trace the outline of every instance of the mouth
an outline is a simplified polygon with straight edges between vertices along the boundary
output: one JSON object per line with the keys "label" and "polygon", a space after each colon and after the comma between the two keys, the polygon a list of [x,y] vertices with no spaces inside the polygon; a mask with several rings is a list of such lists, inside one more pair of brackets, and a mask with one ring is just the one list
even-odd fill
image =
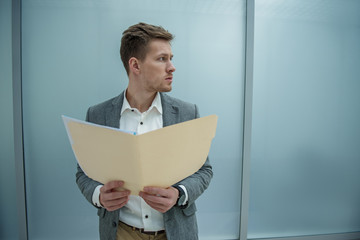
{"label": "mouth", "polygon": [[169,76],[164,79],[167,81],[168,81],[172,82],[173,78],[173,76]]}

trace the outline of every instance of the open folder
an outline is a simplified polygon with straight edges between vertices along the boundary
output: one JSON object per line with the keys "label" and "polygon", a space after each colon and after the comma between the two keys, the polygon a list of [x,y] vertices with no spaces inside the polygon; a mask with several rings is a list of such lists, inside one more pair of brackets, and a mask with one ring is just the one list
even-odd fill
{"label": "open folder", "polygon": [[104,184],[113,180],[121,180],[125,181],[124,188],[129,189],[132,195],[136,195],[146,186],[168,187],[191,175],[201,168],[205,162],[210,149],[212,140],[215,136],[217,121],[217,115],[212,115],[169,126],[139,135],[129,132],[125,132],[119,129],[107,127],[63,116],[63,119],[73,151],[80,166],[87,176]]}

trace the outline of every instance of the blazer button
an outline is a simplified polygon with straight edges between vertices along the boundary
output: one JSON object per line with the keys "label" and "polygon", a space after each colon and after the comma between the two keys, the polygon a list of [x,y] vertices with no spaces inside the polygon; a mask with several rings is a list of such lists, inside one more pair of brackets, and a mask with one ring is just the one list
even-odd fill
{"label": "blazer button", "polygon": [[112,223],[113,227],[117,227],[117,223],[115,221]]}

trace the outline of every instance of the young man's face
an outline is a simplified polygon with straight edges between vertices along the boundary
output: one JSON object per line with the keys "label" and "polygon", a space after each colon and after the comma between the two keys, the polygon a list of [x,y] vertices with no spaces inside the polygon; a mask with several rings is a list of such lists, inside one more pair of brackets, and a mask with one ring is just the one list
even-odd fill
{"label": "young man's face", "polygon": [[148,46],[148,51],[144,60],[139,62],[140,72],[140,78],[141,84],[145,91],[152,92],[168,92],[172,90],[173,73],[175,70],[175,68],[171,61],[173,56],[170,43],[168,41],[160,39],[155,39],[150,42]]}

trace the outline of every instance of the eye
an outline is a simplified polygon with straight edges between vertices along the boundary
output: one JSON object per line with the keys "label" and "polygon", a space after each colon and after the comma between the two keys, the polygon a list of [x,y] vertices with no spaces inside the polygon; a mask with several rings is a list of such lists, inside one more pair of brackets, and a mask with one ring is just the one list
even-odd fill
{"label": "eye", "polygon": [[159,60],[161,61],[165,61],[167,59],[164,57],[160,57]]}

